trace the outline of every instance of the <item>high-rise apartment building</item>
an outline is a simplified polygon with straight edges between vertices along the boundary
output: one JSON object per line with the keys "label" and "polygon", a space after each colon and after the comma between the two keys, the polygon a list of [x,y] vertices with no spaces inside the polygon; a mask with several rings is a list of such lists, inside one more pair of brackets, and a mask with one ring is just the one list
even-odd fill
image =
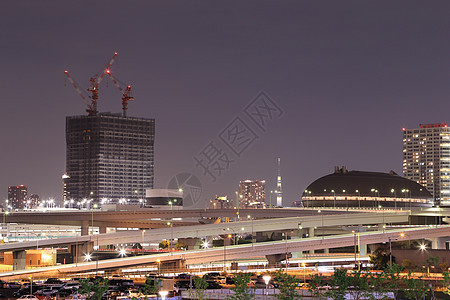
{"label": "high-rise apartment building", "polygon": [[23,185],[19,185],[15,186],[9,186],[8,189],[8,197],[6,205],[7,210],[8,209],[22,209],[26,208],[27,204],[28,196],[28,191],[27,186]]}
{"label": "high-rise apartment building", "polygon": [[265,181],[253,180],[243,180],[245,181],[240,181],[239,186],[239,208],[263,208],[266,206],[265,201]]}
{"label": "high-rise apartment building", "polygon": [[210,201],[209,209],[229,209],[234,207],[232,201],[229,200],[227,196],[216,196],[215,199],[211,200]]}
{"label": "high-rise apartment building", "polygon": [[135,202],[145,199],[146,189],[153,188],[154,172],[154,152],[155,120],[131,117],[124,117],[119,114],[102,113],[97,115],[87,116],[71,116],[66,118],[66,175],[64,179],[66,199],[78,201],[85,199],[98,203],[103,200],[114,203],[120,200]]}
{"label": "high-rise apartment building", "polygon": [[411,129],[403,128],[403,173],[406,178],[413,180],[427,188],[434,198],[435,204],[446,205],[450,205],[450,130],[444,122],[437,124],[421,124],[419,128]]}
{"label": "high-rise apartment building", "polygon": [[29,208],[34,208],[39,207],[40,203],[40,196],[36,194],[31,194],[28,199],[27,203]]}

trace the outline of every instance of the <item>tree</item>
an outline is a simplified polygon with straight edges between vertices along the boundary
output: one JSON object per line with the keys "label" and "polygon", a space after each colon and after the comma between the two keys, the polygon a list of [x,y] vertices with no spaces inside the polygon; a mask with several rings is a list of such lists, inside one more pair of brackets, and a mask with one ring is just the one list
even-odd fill
{"label": "tree", "polygon": [[319,298],[321,295],[320,288],[322,287],[323,283],[323,276],[320,274],[314,274],[310,276],[310,281],[307,286],[309,291],[310,291],[313,298]]}
{"label": "tree", "polygon": [[235,287],[231,289],[236,294],[227,296],[227,300],[249,300],[253,298],[251,286],[250,288],[250,280],[251,274],[249,273],[238,273],[235,278],[234,281]]}
{"label": "tree", "polygon": [[299,279],[292,275],[290,275],[286,273],[281,270],[278,270],[274,275],[278,284],[279,294],[276,294],[275,297],[280,300],[292,300],[299,299],[301,298],[299,294],[297,293],[296,289],[301,281]]}
{"label": "tree", "polygon": [[430,255],[426,260],[425,262],[427,270],[426,269],[427,273],[430,273],[430,270],[434,268],[435,269],[436,269],[440,260],[440,257],[438,256],[432,256]]}
{"label": "tree", "polygon": [[179,242],[177,242],[175,247],[177,247],[175,248],[181,250],[186,249],[187,251],[188,246],[186,244]]}
{"label": "tree", "polygon": [[402,266],[406,269],[408,270],[413,269],[413,265],[412,261],[408,259],[404,259],[402,263]]}
{"label": "tree", "polygon": [[386,292],[388,292],[386,285],[387,281],[387,277],[384,272],[382,273],[370,273],[366,275],[368,277],[366,277],[368,281],[368,289],[365,294],[365,296],[369,299],[382,299],[386,298],[384,296]]}
{"label": "tree", "polygon": [[[162,280],[160,278],[156,278],[148,276],[147,276],[145,281],[144,283],[139,290],[143,296],[144,300],[150,298],[147,296],[152,295],[157,295],[160,289],[160,284]],[[135,300],[134,298],[133,296],[133,300]]]}
{"label": "tree", "polygon": [[345,295],[350,285],[350,279],[347,272],[347,269],[335,269],[330,281],[331,289],[326,292],[325,295],[336,300],[343,300],[345,299]]}
{"label": "tree", "polygon": [[194,291],[190,290],[189,289],[189,293],[191,297],[192,298],[200,300],[204,300],[207,299],[206,296],[205,291],[208,286],[208,283],[205,278],[201,277],[193,277],[193,281],[195,289],[195,294],[194,296]]}
{"label": "tree", "polygon": [[400,282],[401,284],[402,278],[402,277],[400,273],[404,270],[404,267],[396,264],[391,265],[393,266],[388,266],[384,269],[382,274],[381,275],[384,279],[380,288],[384,288],[386,292],[391,292],[394,294],[394,298],[397,299],[399,291],[401,291]]}
{"label": "tree", "polygon": [[450,289],[449,291],[450,285],[450,273],[448,271],[444,271],[443,274],[443,280],[441,282],[445,290],[443,290],[443,293],[450,296]]}
{"label": "tree", "polygon": [[[425,263],[426,263],[427,274],[429,277],[430,270],[433,271],[433,270],[436,272],[438,268],[438,264],[440,260],[440,257],[438,256],[430,256],[426,259]],[[435,299],[435,293],[438,282],[437,278],[435,276],[434,280],[428,280],[429,284],[429,290],[431,294],[431,299]]]}
{"label": "tree", "polygon": [[403,281],[406,286],[405,293],[406,298],[408,299],[412,299],[416,300],[423,299],[426,295],[429,289],[428,284],[426,287],[423,281],[421,276],[417,278],[414,277],[411,271],[409,271],[407,276],[403,277]]}
{"label": "tree", "polygon": [[362,298],[363,297],[368,297],[373,294],[372,293],[372,292],[369,285],[369,275],[366,273],[364,273],[360,270],[353,272],[349,278],[349,286],[353,287],[349,292],[353,297],[354,300],[358,300]]}
{"label": "tree", "polygon": [[169,247],[169,241],[167,240],[165,240],[159,243],[159,248],[162,249],[168,249]]}
{"label": "tree", "polygon": [[382,270],[387,266],[390,259],[389,252],[387,245],[382,245],[375,250],[371,256],[370,254],[370,261],[369,263],[373,264],[375,270]]}
{"label": "tree", "polygon": [[101,300],[103,294],[108,290],[109,286],[109,281],[106,279],[101,278],[97,278],[92,281],[88,279],[84,279],[80,280],[80,284],[79,293],[84,295],[91,300]]}

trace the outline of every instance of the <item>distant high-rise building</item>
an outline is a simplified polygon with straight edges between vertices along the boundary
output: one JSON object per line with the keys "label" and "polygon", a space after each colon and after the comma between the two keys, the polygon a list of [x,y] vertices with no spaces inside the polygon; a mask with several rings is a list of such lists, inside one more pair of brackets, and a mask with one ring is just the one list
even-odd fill
{"label": "distant high-rise building", "polygon": [[85,199],[98,203],[104,200],[114,203],[122,200],[139,203],[145,199],[146,189],[153,188],[154,174],[154,149],[155,123],[154,119],[150,119],[130,117],[124,117],[119,114],[103,113],[91,116],[71,116],[66,118],[66,177],[64,183],[66,188],[65,195],[66,199],[78,201]]}
{"label": "distant high-rise building", "polygon": [[276,195],[277,207],[282,207],[282,190],[281,179],[282,181],[281,173],[280,158],[277,159],[278,163],[277,180],[277,184],[275,192]]}
{"label": "distant high-rise building", "polygon": [[36,194],[31,194],[28,199],[27,204],[28,208],[34,208],[39,207],[40,203],[40,196]]}
{"label": "distant high-rise building", "polygon": [[229,200],[227,196],[221,196],[223,197],[216,196],[215,199],[211,200],[210,201],[209,209],[227,209],[232,208],[234,207],[233,203]]}
{"label": "distant high-rise building", "polygon": [[16,186],[9,186],[8,189],[8,196],[7,205],[6,205],[8,209],[23,209],[26,207],[28,198],[28,191],[27,186],[23,185],[18,185]]}
{"label": "distant high-rise building", "polygon": [[436,124],[421,124],[419,128],[411,129],[403,128],[403,175],[407,178],[415,181],[428,189],[434,198],[435,204],[450,205],[450,130],[445,123],[440,123]]}
{"label": "distant high-rise building", "polygon": [[238,195],[239,203],[239,208],[263,208],[266,206],[265,201],[265,181],[253,180],[243,180],[245,181],[240,181],[239,186],[239,197]]}

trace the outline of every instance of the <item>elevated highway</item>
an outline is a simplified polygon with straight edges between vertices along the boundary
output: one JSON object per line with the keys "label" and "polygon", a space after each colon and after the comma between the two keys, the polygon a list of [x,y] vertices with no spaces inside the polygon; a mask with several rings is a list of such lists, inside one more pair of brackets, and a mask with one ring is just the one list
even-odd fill
{"label": "elevated highway", "polygon": [[[253,219],[297,217],[316,216],[320,210],[322,214],[365,213],[377,212],[389,214],[395,211],[400,212],[407,212],[410,210],[392,210],[363,208],[359,209],[353,208],[348,210],[344,208],[278,208],[256,209],[178,209],[171,210],[167,209],[140,208],[136,210],[101,211],[103,210],[65,210],[53,211],[49,210],[45,211],[24,211],[3,213],[4,220],[8,223],[61,225],[84,226],[92,226],[92,219],[94,222],[94,226],[102,228],[110,227],[119,228],[163,228],[167,226],[167,220],[174,219],[174,223],[178,226],[191,225],[198,224],[199,220],[211,218],[228,218],[231,220],[235,220],[239,214],[241,220],[246,220],[248,215]],[[450,208],[412,208],[411,215],[418,216],[433,216],[450,217]]]}
{"label": "elevated highway", "polygon": [[[6,222],[11,223],[42,224],[56,225],[91,226],[93,219],[95,227],[136,228],[158,228],[167,227],[166,221],[173,219],[177,226],[186,225],[199,224],[198,220],[213,218],[228,218],[234,221],[239,215],[241,220],[246,220],[248,215],[255,219],[311,216],[316,215],[319,210],[324,214],[341,214],[346,211],[329,209],[278,208],[262,209],[181,209],[179,210],[142,208],[138,210],[109,211],[91,210],[30,211],[9,212],[5,217]],[[345,213],[354,213],[359,211],[350,210]]]}
{"label": "elevated highway", "polygon": [[[87,243],[89,242],[98,246],[137,243],[143,242],[148,243],[158,243],[164,240],[176,238],[200,238],[230,234],[239,234],[261,232],[267,232],[291,230],[296,230],[300,228],[307,228],[375,224],[398,223],[404,223],[408,221],[409,212],[383,213],[378,212],[366,213],[327,214],[321,211],[316,211],[314,215],[299,217],[294,217],[267,219],[251,220],[236,222],[209,224],[175,227],[169,228],[166,223],[166,228],[143,230],[124,231],[113,233],[53,239],[45,239],[39,240],[39,246],[44,248],[49,247]],[[27,242],[0,244],[0,252],[7,251],[19,251],[29,249],[36,249],[36,241]]]}
{"label": "elevated highway", "polygon": [[[85,272],[106,269],[110,269],[123,268],[133,266],[155,264],[159,262],[165,262],[182,261],[188,264],[192,264],[216,262],[236,260],[248,258],[260,258],[267,255],[288,253],[311,250],[352,246],[355,244],[355,235],[352,233],[340,235],[286,240],[252,244],[239,245],[208,249],[196,250],[144,256],[129,257],[93,262],[88,262],[43,268],[0,273],[0,277],[9,277],[25,275],[33,273],[43,273],[55,271],[59,273],[66,273]],[[425,237],[430,238],[450,238],[450,226],[438,226],[434,227],[409,228],[384,231],[367,232],[359,233],[359,238],[360,244],[372,244],[393,241],[421,239]]]}

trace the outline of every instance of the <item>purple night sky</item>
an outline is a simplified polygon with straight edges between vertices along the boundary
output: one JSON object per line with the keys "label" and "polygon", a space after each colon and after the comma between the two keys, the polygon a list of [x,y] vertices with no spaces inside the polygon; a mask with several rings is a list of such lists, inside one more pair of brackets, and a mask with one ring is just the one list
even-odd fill
{"label": "purple night sky", "polygon": [[[216,194],[227,194],[233,198],[239,179],[266,179],[268,190],[275,188],[277,156],[281,157],[285,206],[297,199],[310,182],[321,176],[331,173],[335,165],[345,165],[350,169],[401,173],[402,159],[401,127],[416,127],[420,123],[450,122],[450,1],[253,1],[8,1],[2,3],[1,18],[0,80],[2,91],[0,200],[6,199],[8,185],[24,184],[43,198],[53,197],[59,201],[61,192],[61,177],[65,169],[65,116],[85,114],[85,105],[62,73],[67,68],[77,82],[86,88],[90,77],[109,61],[116,50],[119,54],[112,70],[117,77],[132,85],[135,101],[130,102],[128,115],[156,118],[155,188],[164,188],[176,173],[191,172],[201,180],[203,187],[202,202]],[[192,159],[211,141],[219,140],[218,136],[235,117],[244,115],[244,108],[261,90],[266,91],[285,113],[267,125],[265,132],[255,129],[258,137],[213,184]],[[105,80],[100,88],[99,111],[121,112],[120,94],[112,83]]]}

